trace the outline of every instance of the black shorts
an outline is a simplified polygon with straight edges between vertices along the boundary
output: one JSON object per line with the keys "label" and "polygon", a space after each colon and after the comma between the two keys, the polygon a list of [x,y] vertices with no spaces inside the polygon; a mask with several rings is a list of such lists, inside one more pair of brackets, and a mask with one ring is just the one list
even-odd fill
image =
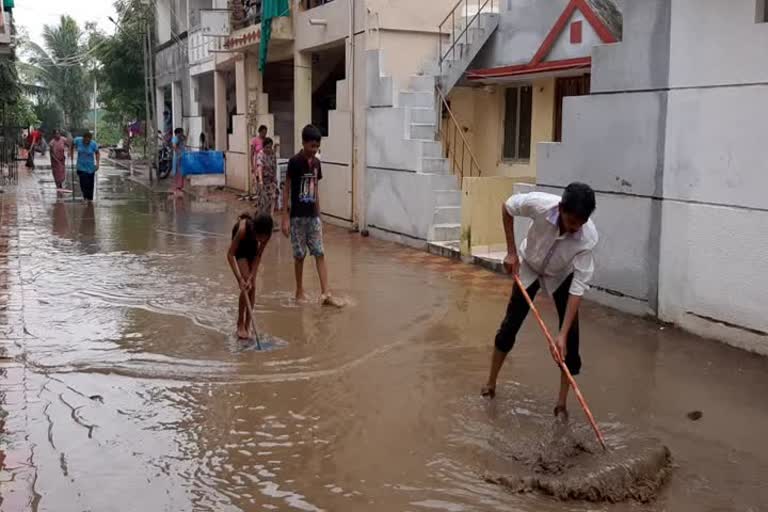
{"label": "black shorts", "polygon": [[[506,315],[497,333],[495,340],[495,346],[500,352],[508,353],[515,344],[517,334],[529,311],[529,305],[518,288],[515,285],[507,308]],[[568,334],[566,344],[566,355],[565,362],[572,375],[579,375],[582,364],[579,352],[579,326],[578,314]],[[569,291],[573,277],[572,273],[554,293],[553,297],[559,317],[559,326],[562,326],[569,296]],[[532,300],[541,287],[538,280],[528,287],[527,291]]]}

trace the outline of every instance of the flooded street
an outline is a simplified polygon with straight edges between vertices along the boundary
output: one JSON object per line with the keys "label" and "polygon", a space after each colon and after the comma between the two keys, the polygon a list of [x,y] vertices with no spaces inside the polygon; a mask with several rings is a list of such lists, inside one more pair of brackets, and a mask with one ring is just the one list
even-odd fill
{"label": "flooded street", "polygon": [[[236,285],[225,259],[231,227],[246,203],[171,200],[127,179],[120,171],[101,171],[94,206],[57,198],[47,170],[28,175],[2,195],[0,321],[4,354],[1,407],[9,413],[3,430],[2,511],[253,511],[257,510],[348,511],[578,511],[587,510],[768,511],[768,442],[768,362],[762,358],[588,303],[582,312],[583,391],[611,446],[619,447],[634,434],[655,438],[670,448],[675,466],[670,480],[656,502],[615,504],[557,501],[534,493],[514,494],[484,480],[486,472],[503,472],[517,443],[534,443],[549,428],[559,377],[533,319],[529,318],[501,375],[497,399],[490,403],[478,395],[486,378],[492,340],[505,308],[512,281],[479,269],[328,226],[325,242],[332,289],[350,305],[342,310],[293,305],[293,272],[290,245],[280,234],[270,242],[258,279],[257,322],[269,339],[262,353],[235,340]],[[575,400],[571,399],[571,427],[590,436]],[[306,267],[307,291],[316,299],[320,290],[313,268]],[[538,300],[549,324],[554,326],[554,309],[544,297]],[[698,422],[686,417],[691,410],[703,412]]]}

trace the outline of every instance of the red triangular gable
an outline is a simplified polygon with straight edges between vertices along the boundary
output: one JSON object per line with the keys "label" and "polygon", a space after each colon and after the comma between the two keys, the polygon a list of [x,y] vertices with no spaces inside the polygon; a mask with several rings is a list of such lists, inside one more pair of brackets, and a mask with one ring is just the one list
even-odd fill
{"label": "red triangular gable", "polygon": [[560,16],[529,64],[535,66],[542,62],[550,52],[569,21],[576,10],[579,10],[603,43],[615,43],[617,39],[608,27],[585,0],[571,0]]}

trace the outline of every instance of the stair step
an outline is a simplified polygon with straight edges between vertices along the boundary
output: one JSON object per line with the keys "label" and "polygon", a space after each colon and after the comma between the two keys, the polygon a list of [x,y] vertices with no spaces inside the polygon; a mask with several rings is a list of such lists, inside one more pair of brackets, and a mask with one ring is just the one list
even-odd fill
{"label": "stair step", "polygon": [[433,92],[435,88],[436,82],[436,76],[428,74],[424,74],[422,75],[414,75],[410,77],[410,81],[409,85],[411,90],[414,92]]}
{"label": "stair step", "polygon": [[438,225],[453,224],[461,223],[461,206],[446,206],[444,207],[436,207],[435,210],[433,220],[434,224]]}
{"label": "stair step", "polygon": [[410,139],[431,141],[436,139],[437,130],[435,125],[431,123],[411,123],[410,128]]}
{"label": "stair step", "polygon": [[458,190],[439,190],[435,192],[435,201],[437,207],[450,206],[459,206],[461,203],[461,192]]}
{"label": "stair step", "polygon": [[422,157],[433,158],[441,158],[443,155],[443,147],[441,142],[434,141],[424,141],[421,146],[421,153]]}
{"label": "stair step", "polygon": [[447,223],[443,224],[434,224],[431,229],[432,233],[431,241],[446,241],[459,240],[461,232],[461,225],[457,223]]}
{"label": "stair step", "polygon": [[448,159],[440,157],[422,157],[421,166],[422,173],[446,174],[450,174],[451,172],[450,164]]}
{"label": "stair step", "polygon": [[401,91],[399,98],[401,107],[434,107],[435,103],[434,92],[421,92]]}
{"label": "stair step", "polygon": [[434,108],[409,108],[410,120],[411,123],[429,123],[434,125],[437,118],[437,115]]}

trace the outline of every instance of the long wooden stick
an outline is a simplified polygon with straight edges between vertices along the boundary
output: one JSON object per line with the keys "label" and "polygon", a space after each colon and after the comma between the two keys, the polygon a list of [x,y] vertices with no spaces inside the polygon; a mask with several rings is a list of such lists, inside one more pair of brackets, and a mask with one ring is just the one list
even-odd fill
{"label": "long wooden stick", "polygon": [[583,409],[594,432],[600,444],[605,451],[607,449],[604,438],[575,380],[564,361],[547,327],[525,288],[520,280],[519,276],[515,275],[514,279],[522,294],[528,304],[545,336],[552,354],[556,355],[555,360],[569,381],[570,385],[573,389],[578,401]]}
{"label": "long wooden stick", "polygon": [[[262,350],[259,338],[257,327],[255,323],[254,310],[251,304],[249,295],[246,290],[240,287],[241,293],[243,293],[245,298],[247,308],[250,315],[251,324],[254,334],[257,345],[258,350]],[[234,266],[239,285],[242,280],[242,276],[238,265],[236,261]]]}

